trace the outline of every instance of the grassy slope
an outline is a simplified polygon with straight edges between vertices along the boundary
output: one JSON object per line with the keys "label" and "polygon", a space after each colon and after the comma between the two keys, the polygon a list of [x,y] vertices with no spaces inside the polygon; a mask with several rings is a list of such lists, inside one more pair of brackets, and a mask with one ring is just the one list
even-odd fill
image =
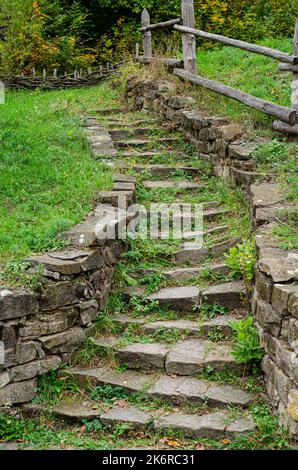
{"label": "grassy slope", "polygon": [[106,86],[101,86],[90,89],[49,92],[7,92],[5,105],[1,105],[0,127],[0,263],[12,257],[19,258],[31,252],[37,252],[57,246],[56,234],[62,229],[66,229],[78,222],[91,207],[92,200],[97,190],[109,187],[111,182],[108,174],[100,171],[99,164],[93,160],[82,129],[79,114],[90,107],[104,107],[113,106],[117,93]]}
{"label": "grassy slope", "polygon": [[[290,74],[278,72],[278,62],[269,58],[230,47],[222,47],[205,52],[198,51],[198,57],[199,71],[200,75],[219,81],[225,84],[249,93],[257,97],[285,106],[289,106],[291,93],[290,82]],[[229,117],[236,121],[240,122],[248,127],[250,132],[260,131],[269,135],[273,133],[270,131],[272,119],[261,113],[245,106],[233,100],[205,90],[196,86],[196,95],[201,105],[210,112],[210,110],[216,114]],[[291,52],[292,48],[291,39],[272,39],[261,41],[262,45],[286,52]]]}

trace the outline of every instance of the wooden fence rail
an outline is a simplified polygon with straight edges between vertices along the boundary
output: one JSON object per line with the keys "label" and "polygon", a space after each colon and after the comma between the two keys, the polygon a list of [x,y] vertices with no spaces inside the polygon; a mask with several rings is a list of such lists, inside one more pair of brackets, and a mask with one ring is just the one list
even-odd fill
{"label": "wooden fence rail", "polygon": [[[273,124],[273,128],[278,131],[293,134],[298,134],[298,18],[297,20],[295,30],[293,54],[289,54],[278,50],[238,40],[224,36],[200,30],[195,28],[195,19],[194,0],[181,0],[181,19],[179,18],[155,24],[150,24],[150,16],[148,11],[144,10],[142,14],[142,27],[140,30],[143,34],[143,46],[144,54],[142,58],[139,53],[139,45],[137,59],[144,63],[149,63],[153,60],[152,41],[152,31],[161,29],[170,28],[181,33],[182,37],[183,70],[175,68],[174,74],[180,78],[246,104],[250,107],[274,117],[277,119]],[[283,107],[241,91],[203,77],[198,75],[198,71],[196,45],[196,37],[200,37],[209,40],[214,41],[250,52],[265,56],[281,62],[278,67],[279,71],[284,72],[288,72],[293,73],[291,103],[291,107]],[[168,59],[168,63],[174,66],[176,59]]]}

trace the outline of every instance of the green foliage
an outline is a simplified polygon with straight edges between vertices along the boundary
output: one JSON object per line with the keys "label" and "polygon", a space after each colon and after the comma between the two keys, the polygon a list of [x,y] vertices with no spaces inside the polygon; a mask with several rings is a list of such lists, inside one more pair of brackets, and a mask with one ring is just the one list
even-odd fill
{"label": "green foliage", "polygon": [[255,244],[254,240],[248,240],[236,246],[237,247],[232,247],[229,251],[229,253],[225,255],[226,261],[227,266],[232,269],[234,278],[238,278],[242,277],[246,282],[251,282],[254,277],[254,269],[256,262],[256,253]]}
{"label": "green foliage", "polygon": [[[0,38],[0,53],[1,63],[7,71],[18,71],[29,72],[33,65],[40,69],[45,66],[66,70],[75,67],[80,68],[95,63],[117,60],[132,54],[135,42],[141,39],[139,31],[141,13],[144,7],[148,8],[153,22],[163,21],[181,15],[181,0],[168,0],[164,3],[157,0],[134,0],[133,2],[125,0],[95,0],[87,2],[80,0],[69,2],[65,0],[0,0],[0,24],[7,27],[4,43]],[[195,0],[195,10],[197,26],[201,29],[251,41],[257,41],[265,37],[292,37],[297,13],[297,0],[236,0],[232,4],[224,0]],[[170,31],[157,32],[153,35],[154,47],[166,51],[170,48],[181,50],[180,34]],[[205,48],[214,47],[214,43],[198,41]]]}
{"label": "green foliage", "polygon": [[35,399],[34,398],[34,403],[45,403],[51,405],[58,403],[62,395],[66,391],[70,391],[77,394],[78,390],[77,384],[71,379],[67,380],[60,379],[57,375],[57,371],[51,371],[46,374],[38,378],[37,395]]}
{"label": "green foliage", "polygon": [[146,290],[148,294],[155,292],[161,288],[164,284],[166,279],[165,276],[159,273],[154,273],[150,274],[147,274],[142,277],[140,281],[140,284],[146,286]]}
{"label": "green foliage", "polygon": [[29,272],[28,269],[30,266],[29,264],[23,261],[19,260],[10,260],[5,266],[3,270],[0,273],[0,280],[11,285],[21,285],[25,286],[34,291],[39,292],[41,291],[46,282],[43,273],[44,270],[42,265],[38,267],[36,272],[34,273]]}
{"label": "green foliage", "polygon": [[207,320],[212,319],[219,315],[226,315],[229,313],[229,309],[226,307],[218,305],[215,303],[211,304],[205,304],[199,305],[194,307],[194,312],[199,311],[202,317],[202,319],[206,319]]}
{"label": "green foliage", "polygon": [[249,363],[254,366],[258,366],[264,354],[260,346],[259,336],[256,328],[254,325],[254,320],[252,316],[250,316],[245,319],[240,321],[229,322],[229,324],[233,330],[234,334],[235,348],[234,352],[232,353],[238,363]]}
{"label": "green foliage", "polygon": [[90,393],[89,395],[91,400],[97,401],[98,402],[102,402],[106,404],[112,404],[117,400],[124,400],[128,399],[129,395],[125,390],[123,387],[118,386],[106,385],[101,385],[103,386],[98,386],[93,388]]}

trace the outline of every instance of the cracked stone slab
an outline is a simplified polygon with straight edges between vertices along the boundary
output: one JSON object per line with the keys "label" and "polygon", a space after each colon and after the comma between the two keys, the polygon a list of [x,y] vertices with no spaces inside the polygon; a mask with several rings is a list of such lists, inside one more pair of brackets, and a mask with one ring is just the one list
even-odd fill
{"label": "cracked stone slab", "polygon": [[228,368],[237,371],[242,370],[241,365],[237,364],[233,356],[232,355],[233,349],[232,345],[223,343],[216,343],[206,340],[188,340],[184,341],[179,341],[170,351],[167,356],[166,363],[166,371],[168,375],[173,375],[188,376],[195,375],[208,366],[212,367],[216,370],[220,371]]}
{"label": "cracked stone slab", "polygon": [[127,364],[130,368],[149,369],[160,369],[164,370],[165,364],[166,356],[169,350],[169,347],[159,343],[152,343],[144,344],[140,343],[137,343],[121,348],[116,351],[116,357],[123,363]]}
{"label": "cracked stone slab", "polygon": [[152,418],[150,414],[144,412],[136,408],[115,408],[104,414],[102,414],[100,419],[103,424],[109,426],[114,426],[118,424],[126,424],[130,425],[133,429],[140,429],[148,425]]}
{"label": "cracked stone slab", "polygon": [[198,438],[221,438],[227,435],[230,436],[234,436],[238,433],[241,434],[253,432],[255,429],[251,416],[241,418],[233,421],[229,424],[230,419],[228,412],[215,412],[199,416],[180,413],[172,413],[166,416],[159,418],[155,423],[155,429],[170,430],[181,430],[186,436]]}
{"label": "cracked stone slab", "polygon": [[199,288],[192,286],[183,286],[185,287],[166,288],[159,291],[147,297],[148,300],[158,301],[160,305],[168,305],[169,307],[181,312],[186,312],[193,311],[194,306],[200,301],[201,292]]}
{"label": "cracked stone slab", "polygon": [[214,303],[219,305],[224,306],[230,309],[240,308],[243,304],[243,300],[245,296],[245,287],[243,283],[235,281],[233,282],[225,283],[212,286],[202,292],[202,303],[212,304]]}
{"label": "cracked stone slab", "polygon": [[65,419],[75,421],[90,420],[99,419],[102,412],[99,407],[93,403],[89,402],[80,402],[77,400],[65,400],[57,405],[52,409],[52,413],[60,417]]}
{"label": "cracked stone slab", "polygon": [[[81,251],[73,250],[75,251],[70,250],[70,251],[58,253],[49,253],[42,255],[29,257],[26,261],[34,267],[42,265],[47,271],[59,273],[65,275],[72,275],[82,273],[87,271],[99,269],[104,266],[104,259],[101,253],[96,250]],[[69,233],[69,238],[67,234],[65,238],[75,240],[75,238],[80,239],[83,237],[82,230],[79,229],[80,235],[76,232],[74,230]],[[75,232],[79,235],[77,237],[73,236]]]}

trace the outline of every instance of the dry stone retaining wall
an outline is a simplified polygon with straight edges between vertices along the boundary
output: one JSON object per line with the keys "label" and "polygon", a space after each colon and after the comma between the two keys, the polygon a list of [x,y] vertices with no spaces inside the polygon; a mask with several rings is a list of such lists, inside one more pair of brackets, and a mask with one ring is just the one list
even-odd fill
{"label": "dry stone retaining wall", "polygon": [[[115,181],[113,191],[98,193],[98,204],[81,224],[64,234],[70,245],[65,251],[34,256],[28,259],[33,271],[42,265],[46,284],[41,294],[22,288],[8,288],[0,285],[0,405],[23,403],[32,400],[36,394],[37,377],[51,370],[57,369],[61,363],[69,361],[74,351],[83,344],[86,338],[94,332],[94,324],[100,312],[106,305],[112,286],[116,263],[126,246],[121,240],[117,240],[117,234],[127,225],[126,212],[113,206],[110,201],[115,202],[122,184],[122,175],[114,175]],[[88,118],[85,123],[93,153],[100,152],[115,151],[109,134],[94,119]],[[134,184],[131,182],[130,191],[123,195],[134,199]],[[115,234],[115,240],[110,238]]]}
{"label": "dry stone retaining wall", "polygon": [[[259,174],[253,156],[256,143],[247,141],[242,126],[229,123],[227,119],[219,117],[208,117],[197,109],[192,97],[178,96],[173,85],[169,82],[143,81],[131,80],[127,86],[127,97],[136,109],[153,110],[174,126],[178,127],[184,131],[189,141],[194,144],[205,161],[212,165],[214,173],[234,185],[242,187],[249,200],[251,207],[251,221],[256,234],[258,258],[252,308],[265,356],[262,365],[267,390],[271,404],[279,414],[281,424],[287,426],[296,437],[298,436],[298,250],[285,251],[280,248],[280,242],[273,237],[272,232],[281,212],[291,206],[284,200],[284,196],[274,181],[273,174],[265,178]],[[256,182],[263,179],[262,183]]]}

